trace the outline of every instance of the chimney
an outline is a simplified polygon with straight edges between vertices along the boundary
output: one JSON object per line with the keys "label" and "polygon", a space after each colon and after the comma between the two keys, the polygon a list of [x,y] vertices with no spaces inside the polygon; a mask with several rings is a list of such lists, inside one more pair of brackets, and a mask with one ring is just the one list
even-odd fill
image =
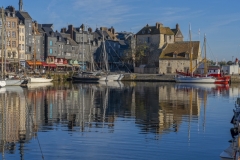
{"label": "chimney", "polygon": [[68,25],[68,33],[69,33],[71,38],[73,39],[73,25]]}
{"label": "chimney", "polygon": [[35,29],[38,29],[38,25],[37,21],[34,21]]}
{"label": "chimney", "polygon": [[176,26],[176,30],[179,30],[179,24],[177,22]]}
{"label": "chimney", "polygon": [[66,33],[66,28],[61,28],[61,32],[60,30],[61,33]]}
{"label": "chimney", "polygon": [[160,29],[158,28],[163,27],[163,24],[158,22],[156,24],[156,29]]}
{"label": "chimney", "polygon": [[88,32],[91,33],[92,33],[92,28],[88,28]]}

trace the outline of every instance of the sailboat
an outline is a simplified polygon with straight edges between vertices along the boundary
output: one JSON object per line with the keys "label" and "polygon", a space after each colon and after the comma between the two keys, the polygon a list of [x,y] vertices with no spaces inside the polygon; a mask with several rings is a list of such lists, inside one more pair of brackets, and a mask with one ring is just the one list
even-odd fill
{"label": "sailboat", "polygon": [[[211,76],[207,76],[206,71],[207,71],[206,66],[207,68],[206,64],[204,67],[205,75],[203,76],[197,76],[193,75],[192,62],[193,47],[191,41],[191,27],[188,28],[190,28],[189,32],[190,40],[190,57],[189,55],[190,59],[190,75],[179,75],[179,74],[175,77],[175,81],[177,82],[184,83],[215,83],[216,79],[215,78]],[[206,57],[206,53],[205,51],[205,55]],[[205,59],[206,61],[206,58]]]}
{"label": "sailboat", "polygon": [[[225,75],[223,74],[225,73],[221,72],[221,68],[218,66],[212,66],[208,67],[206,66],[206,62],[204,62],[204,68],[205,72],[208,77],[214,77],[216,79],[214,83],[217,84],[229,84],[230,78],[230,76]],[[186,76],[190,76],[190,74],[189,73],[181,72],[176,70],[176,73],[179,75]],[[204,61],[206,61],[206,36],[204,36],[204,44],[205,56]],[[192,74],[196,77],[198,76],[200,77],[204,77],[200,74]],[[200,65],[201,64],[197,65],[200,66]]]}
{"label": "sailboat", "polygon": [[[32,76],[28,78],[28,82],[31,83],[47,83],[52,81],[53,79],[45,77],[39,76]],[[36,37],[35,39],[36,31],[35,24],[33,25],[34,39],[34,69],[35,71],[36,56]]]}
{"label": "sailboat", "polygon": [[[82,27],[82,56],[83,54],[82,61],[82,69],[78,71],[77,75],[73,75],[72,77],[72,81],[75,82],[84,82],[97,83],[99,81],[100,77],[101,76],[97,76],[92,72],[85,72],[84,69],[84,63],[85,65],[84,59],[85,61],[84,57],[85,59],[84,50],[84,35],[83,37],[84,31]],[[80,49],[80,46],[79,47]]]}
{"label": "sailboat", "polygon": [[108,61],[108,57],[105,46],[105,38],[103,33],[102,31],[103,43],[103,59],[105,64],[105,68],[106,70],[105,75],[100,78],[100,81],[118,81],[122,80],[122,79],[124,76],[124,74],[112,73],[110,72],[109,67]]}

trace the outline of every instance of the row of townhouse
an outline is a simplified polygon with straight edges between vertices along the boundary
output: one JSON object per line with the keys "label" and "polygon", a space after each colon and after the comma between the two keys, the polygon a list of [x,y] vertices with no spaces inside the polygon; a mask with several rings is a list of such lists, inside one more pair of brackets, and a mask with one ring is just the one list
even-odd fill
{"label": "row of townhouse", "polygon": [[[20,0],[19,3],[19,10],[15,10],[14,6],[9,6],[5,8],[1,8],[0,25],[0,56],[4,58],[9,67],[20,65],[26,68],[39,68],[43,67],[54,68],[73,68],[71,67],[86,69],[98,69],[96,68],[104,69],[102,56],[103,52],[103,40],[105,40],[106,51],[109,65],[111,70],[119,69],[118,64],[120,67],[124,64],[121,57],[124,55],[124,51],[130,48],[131,46],[129,39],[135,40],[135,35],[124,32],[120,33],[115,33],[115,29],[113,27],[109,28],[103,27],[94,31],[90,27],[86,27],[83,23],[80,27],[75,27],[72,25],[68,25],[67,28],[62,28],[60,32],[54,29],[53,24],[39,24],[31,18],[27,11],[23,11],[22,1]],[[121,34],[129,35],[127,39],[121,40],[116,37]]]}
{"label": "row of townhouse", "polygon": [[[71,25],[61,28],[60,32],[56,30],[54,31],[54,24],[39,24],[31,18],[27,11],[23,11],[23,4],[21,0],[19,2],[19,10],[15,10],[14,6],[9,6],[4,9],[0,9],[1,13],[0,20],[0,56],[3,57],[1,53],[5,51],[6,62],[11,66],[19,64],[24,67],[31,68],[40,68],[42,67],[66,69],[78,68],[91,70],[94,69],[106,69],[103,57],[103,53],[104,47],[107,55],[107,61],[111,71],[120,70],[133,71],[133,68],[144,66],[147,68],[155,68],[155,70],[147,70],[154,73],[174,73],[176,69],[184,71],[189,70],[190,55],[189,41],[185,41],[182,33],[178,24],[172,29],[164,26],[160,23],[158,23],[154,26],[149,26],[148,24],[135,34],[127,32],[116,32],[114,28],[100,27],[94,31],[89,27],[83,24],[78,27]],[[193,48],[193,66],[196,66],[201,60],[200,41],[192,41]],[[145,55],[139,62],[135,61],[134,50],[143,43],[150,47],[145,51]],[[2,37],[6,39],[6,43],[2,43]],[[102,46],[105,41],[105,47]]]}

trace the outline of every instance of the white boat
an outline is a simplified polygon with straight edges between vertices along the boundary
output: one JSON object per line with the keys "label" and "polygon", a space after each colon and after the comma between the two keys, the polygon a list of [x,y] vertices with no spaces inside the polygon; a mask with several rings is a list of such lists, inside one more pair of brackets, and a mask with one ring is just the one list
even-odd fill
{"label": "white boat", "polygon": [[6,81],[5,80],[1,80],[0,83],[0,87],[5,87],[6,85]]}
{"label": "white boat", "polygon": [[50,79],[43,77],[30,77],[29,79],[29,83],[45,83],[50,82],[54,79],[48,78]]}
{"label": "white boat", "polygon": [[216,79],[213,77],[199,77],[183,76],[176,76],[175,79],[176,82],[181,83],[215,83]]}
{"label": "white boat", "polygon": [[6,81],[6,86],[19,86],[26,80],[22,79],[8,79],[4,80]]}

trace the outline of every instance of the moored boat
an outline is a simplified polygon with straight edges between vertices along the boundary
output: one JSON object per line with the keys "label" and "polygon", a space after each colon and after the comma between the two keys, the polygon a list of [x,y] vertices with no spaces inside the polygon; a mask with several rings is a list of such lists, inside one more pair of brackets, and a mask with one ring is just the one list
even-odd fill
{"label": "moored boat", "polygon": [[41,77],[29,77],[29,83],[45,83],[50,82],[54,79],[49,78]]}

